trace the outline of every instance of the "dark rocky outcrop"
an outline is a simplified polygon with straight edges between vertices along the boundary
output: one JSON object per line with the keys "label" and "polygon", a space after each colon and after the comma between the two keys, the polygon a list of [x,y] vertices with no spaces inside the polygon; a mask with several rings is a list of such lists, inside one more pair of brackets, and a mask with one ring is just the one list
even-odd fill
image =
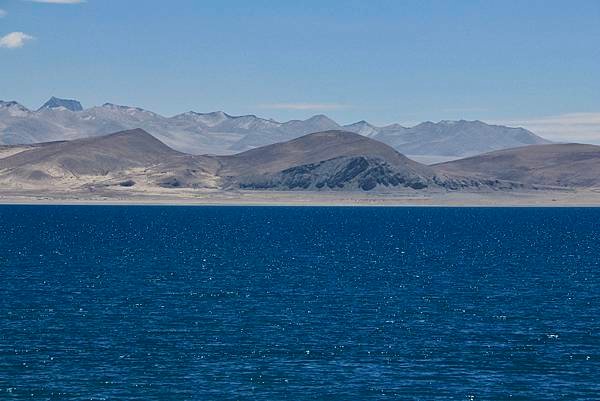
{"label": "dark rocky outcrop", "polygon": [[244,176],[237,179],[241,188],[292,190],[296,189],[311,190],[329,189],[334,190],[361,190],[368,191],[378,188],[387,188],[402,187],[416,189],[426,189],[430,183],[428,178],[403,171],[391,165],[383,159],[359,156],[354,157],[342,157],[311,164],[302,165],[286,169],[280,172],[254,176]]}

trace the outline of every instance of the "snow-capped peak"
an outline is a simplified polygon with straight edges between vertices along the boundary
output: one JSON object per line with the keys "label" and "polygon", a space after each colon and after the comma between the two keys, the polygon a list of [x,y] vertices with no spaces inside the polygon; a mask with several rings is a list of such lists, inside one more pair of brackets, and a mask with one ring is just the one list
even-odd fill
{"label": "snow-capped peak", "polygon": [[31,111],[16,101],[0,101],[0,109],[6,110],[10,116],[15,117],[19,117],[28,115]]}
{"label": "snow-capped peak", "polygon": [[379,132],[379,129],[366,121],[362,120],[352,124],[346,125],[343,128],[351,132],[357,133],[364,136],[371,137],[375,135]]}
{"label": "snow-capped peak", "polygon": [[206,113],[198,113],[193,111],[189,111],[191,112],[185,113],[192,116],[196,121],[201,123],[209,127],[215,126],[229,119],[234,118],[223,111],[218,111]]}

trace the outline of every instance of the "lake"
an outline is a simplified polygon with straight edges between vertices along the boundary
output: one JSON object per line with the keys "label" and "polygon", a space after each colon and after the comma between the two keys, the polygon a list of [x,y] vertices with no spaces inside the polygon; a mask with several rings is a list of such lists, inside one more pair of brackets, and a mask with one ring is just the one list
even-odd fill
{"label": "lake", "polygon": [[600,209],[588,208],[186,207],[149,206],[0,206],[0,400],[385,400],[597,400],[600,389]]}

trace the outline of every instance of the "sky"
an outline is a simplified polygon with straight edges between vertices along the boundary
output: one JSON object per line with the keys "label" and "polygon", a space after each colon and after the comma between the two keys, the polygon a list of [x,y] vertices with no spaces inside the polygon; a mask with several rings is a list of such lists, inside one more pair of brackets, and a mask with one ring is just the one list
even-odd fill
{"label": "sky", "polygon": [[405,0],[353,1],[167,0],[0,0],[0,100],[14,100],[35,109],[51,96],[79,99],[87,107],[107,102],[143,107],[167,116],[190,110],[202,112],[223,110],[231,114],[253,114],[282,121],[324,113],[342,124],[365,119],[377,126],[397,122],[409,125],[426,120],[465,119],[524,126],[550,139],[600,143],[600,0],[458,1]]}

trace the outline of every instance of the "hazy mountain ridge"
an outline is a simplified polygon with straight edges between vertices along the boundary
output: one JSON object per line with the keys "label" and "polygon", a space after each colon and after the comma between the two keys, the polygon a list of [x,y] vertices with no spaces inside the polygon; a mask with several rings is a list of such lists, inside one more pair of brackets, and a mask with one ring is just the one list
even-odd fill
{"label": "hazy mountain ridge", "polygon": [[192,154],[231,154],[296,138],[309,133],[331,130],[342,130],[354,132],[387,143],[403,154],[414,155],[456,157],[473,155],[499,149],[549,142],[524,129],[490,125],[477,121],[442,121],[438,123],[427,122],[408,128],[395,123],[380,128],[363,121],[343,126],[323,115],[317,115],[305,120],[295,120],[280,122],[251,115],[233,116],[223,112],[199,113],[192,111],[168,117],[136,107],[115,105],[110,103],[80,110],[81,104],[75,100],[52,98],[37,111],[30,110],[16,102],[0,102],[0,144],[25,144],[99,136],[122,130],[142,128],[172,148]]}
{"label": "hazy mountain ridge", "polygon": [[[456,121],[425,122],[409,128],[396,124],[379,128],[371,126],[361,126],[363,130],[371,128],[372,132],[369,136],[390,145],[400,152],[409,155],[430,155],[462,157],[484,153],[493,150],[538,144],[546,144],[550,142],[523,128],[516,128],[494,125],[490,125],[480,121],[470,121],[460,120]],[[353,130],[346,125],[346,129]]]}

